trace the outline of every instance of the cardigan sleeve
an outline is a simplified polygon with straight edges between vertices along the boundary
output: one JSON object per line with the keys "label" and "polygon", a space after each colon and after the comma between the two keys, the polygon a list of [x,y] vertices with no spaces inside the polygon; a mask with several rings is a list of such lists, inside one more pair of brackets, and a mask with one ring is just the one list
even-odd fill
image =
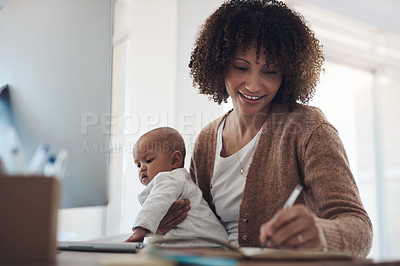
{"label": "cardigan sleeve", "polygon": [[318,227],[323,233],[322,237],[326,242],[325,250],[348,251],[354,256],[359,257],[366,257],[371,248],[372,240],[372,224],[362,204],[358,189],[353,176],[350,170],[348,160],[342,143],[336,130],[328,123],[322,123],[309,134],[309,138],[305,140],[303,152],[303,172],[304,182],[306,186],[304,193],[305,204],[317,215],[316,222]]}

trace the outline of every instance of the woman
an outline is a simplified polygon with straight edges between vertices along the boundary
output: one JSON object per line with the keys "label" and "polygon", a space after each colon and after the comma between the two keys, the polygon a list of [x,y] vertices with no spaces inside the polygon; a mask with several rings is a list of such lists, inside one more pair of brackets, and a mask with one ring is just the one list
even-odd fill
{"label": "woman", "polygon": [[[227,230],[231,241],[242,246],[258,246],[269,238],[268,247],[299,248],[310,248],[324,250],[347,251],[358,257],[365,257],[370,250],[372,239],[371,222],[362,205],[357,187],[349,167],[345,151],[336,130],[327,120],[319,109],[305,105],[312,97],[319,77],[324,59],[320,44],[301,16],[289,9],[284,3],[272,0],[232,0],[223,4],[205,22],[195,45],[189,65],[195,86],[199,88],[200,93],[212,96],[215,102],[220,103],[231,97],[234,109],[206,126],[197,139],[191,163],[191,175],[203,192],[203,196],[219,217]],[[281,209],[296,184],[301,184],[304,188],[293,208]]]}

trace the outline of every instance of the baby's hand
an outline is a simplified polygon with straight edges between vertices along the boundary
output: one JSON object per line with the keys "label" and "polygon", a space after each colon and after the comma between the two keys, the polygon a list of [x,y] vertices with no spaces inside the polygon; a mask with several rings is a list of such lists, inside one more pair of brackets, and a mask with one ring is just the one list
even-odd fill
{"label": "baby's hand", "polygon": [[136,227],[135,229],[134,227],[133,233],[128,239],[123,242],[143,242],[144,238],[146,235],[148,231],[148,230],[141,227]]}

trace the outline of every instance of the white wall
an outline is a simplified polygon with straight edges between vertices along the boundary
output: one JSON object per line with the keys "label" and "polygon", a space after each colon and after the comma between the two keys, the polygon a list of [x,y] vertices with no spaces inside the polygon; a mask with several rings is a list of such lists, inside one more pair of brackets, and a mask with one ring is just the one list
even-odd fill
{"label": "white wall", "polygon": [[210,100],[208,96],[199,94],[197,89],[193,88],[188,65],[190,60],[190,55],[200,28],[210,14],[218,8],[223,1],[219,0],[178,0],[178,44],[177,85],[176,104],[177,120],[176,127],[185,138],[186,144],[189,150],[187,158],[187,162],[189,162],[192,148],[194,144],[195,138],[202,128],[210,122],[222,114],[223,107]]}
{"label": "white wall", "polygon": [[108,210],[107,235],[129,232],[135,216],[139,208],[137,197],[138,192],[142,189],[142,185],[138,182],[136,167],[133,162],[132,149],[137,139],[145,132],[159,126],[175,126],[176,85],[177,31],[177,4],[176,0],[160,1],[137,1],[123,1],[117,2],[115,11],[125,17],[124,21],[119,21],[114,30],[114,69],[121,71],[119,76],[114,75],[114,108],[117,112],[118,121],[117,132],[112,141],[122,148],[117,152],[112,152],[113,170],[111,177],[111,205]]}
{"label": "white wall", "polygon": [[[136,168],[133,163],[131,151],[136,140],[144,133],[153,128],[161,126],[170,126],[178,129],[185,138],[187,148],[186,167],[188,167],[191,151],[195,137],[206,123],[220,115],[222,111],[222,107],[208,100],[208,96],[200,96],[192,86],[192,82],[189,76],[188,64],[196,33],[199,25],[218,3],[214,1],[195,1],[161,0],[139,1],[117,1],[115,9],[124,19],[117,22],[119,26],[115,28],[114,37],[114,68],[125,73],[121,76],[114,76],[115,84],[113,88],[114,108],[119,109],[118,120],[123,122],[123,129],[117,131],[123,132],[114,136],[114,140],[127,149],[112,154],[113,166],[111,195],[121,195],[120,206],[115,205],[108,209],[107,234],[126,233],[130,231],[134,218],[140,207],[137,198],[137,193],[144,188],[138,180]],[[112,196],[113,202],[119,201]],[[126,54],[126,60],[121,54]],[[120,175],[122,180],[118,181]]]}

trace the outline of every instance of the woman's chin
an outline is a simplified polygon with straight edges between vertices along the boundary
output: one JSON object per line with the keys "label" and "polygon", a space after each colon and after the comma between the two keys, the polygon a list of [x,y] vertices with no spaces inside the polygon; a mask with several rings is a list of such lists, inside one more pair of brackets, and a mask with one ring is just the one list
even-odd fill
{"label": "woman's chin", "polygon": [[256,116],[265,115],[268,113],[269,107],[268,109],[269,105],[262,104],[261,102],[256,104],[250,104],[252,105],[245,103],[246,104],[241,103],[239,107],[240,113],[245,116],[248,117],[252,117]]}

